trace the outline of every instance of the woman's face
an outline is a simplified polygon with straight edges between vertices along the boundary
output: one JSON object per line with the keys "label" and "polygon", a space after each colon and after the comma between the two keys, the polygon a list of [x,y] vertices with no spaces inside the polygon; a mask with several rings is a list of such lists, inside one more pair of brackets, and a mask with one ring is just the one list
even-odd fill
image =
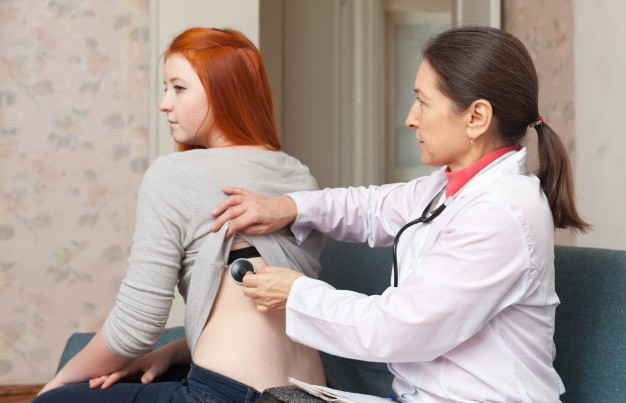
{"label": "woman's face", "polygon": [[453,114],[453,103],[437,88],[437,77],[427,61],[423,61],[417,74],[414,88],[416,99],[406,118],[406,126],[415,130],[415,134],[419,145],[422,163],[429,166],[442,166],[446,165],[453,171],[469,166],[473,161],[469,160],[470,142],[467,132],[467,114]]}
{"label": "woman's face", "polygon": [[188,61],[184,57],[173,54],[167,57],[164,66],[164,75],[165,93],[160,105],[160,111],[166,113],[172,135],[177,143],[188,145],[198,145],[206,147],[210,147],[213,121],[209,108],[206,92],[198,76]]}

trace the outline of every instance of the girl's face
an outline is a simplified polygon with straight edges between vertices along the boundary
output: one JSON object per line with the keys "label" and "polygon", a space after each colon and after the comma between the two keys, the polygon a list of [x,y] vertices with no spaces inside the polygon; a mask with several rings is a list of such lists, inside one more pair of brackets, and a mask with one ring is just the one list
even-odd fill
{"label": "girl's face", "polygon": [[427,61],[423,61],[417,73],[414,90],[416,96],[416,100],[409,112],[405,122],[407,127],[415,130],[416,138],[419,144],[421,159],[425,165],[434,166],[442,166],[446,165],[453,171],[469,166],[474,161],[470,159],[470,143],[467,131],[467,115],[453,113],[453,102],[437,88],[437,77]]}
{"label": "girl's face", "polygon": [[206,92],[198,76],[188,61],[180,55],[173,54],[167,57],[164,66],[164,75],[165,93],[160,105],[160,111],[166,113],[172,135],[175,141],[180,144],[201,146],[210,148],[215,133],[212,115],[209,108]]}

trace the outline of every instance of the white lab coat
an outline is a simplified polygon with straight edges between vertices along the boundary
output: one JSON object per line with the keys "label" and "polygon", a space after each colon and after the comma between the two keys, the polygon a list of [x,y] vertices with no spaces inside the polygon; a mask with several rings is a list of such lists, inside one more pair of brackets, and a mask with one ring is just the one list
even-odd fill
{"label": "white lab coat", "polygon": [[[287,333],[294,340],[334,355],[369,361],[386,362],[395,376],[393,387],[396,393],[408,402],[558,402],[564,387],[552,364],[555,352],[553,340],[555,309],[559,302],[554,287],[554,230],[551,212],[537,178],[526,170],[526,149],[504,155],[492,163],[461,189],[447,208],[430,225],[418,224],[406,230],[398,243],[399,287],[387,289],[381,296],[368,296],[334,288],[318,280],[300,277],[294,284],[287,303]],[[298,216],[291,229],[299,240],[304,239],[311,227],[337,240],[369,243],[373,247],[390,245],[401,226],[421,215],[424,208],[448,181],[443,168],[427,177],[400,184],[290,194],[298,206]]]}

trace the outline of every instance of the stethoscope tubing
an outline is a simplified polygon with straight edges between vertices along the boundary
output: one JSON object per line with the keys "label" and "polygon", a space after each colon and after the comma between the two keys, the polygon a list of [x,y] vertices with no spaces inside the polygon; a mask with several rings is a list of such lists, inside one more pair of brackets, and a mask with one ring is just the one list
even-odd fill
{"label": "stethoscope tubing", "polygon": [[434,220],[437,216],[441,214],[446,207],[446,200],[441,205],[431,212],[431,214],[427,216],[432,206],[441,196],[445,189],[445,187],[435,195],[435,196],[428,204],[423,211],[420,217],[404,225],[398,232],[394,239],[393,248],[393,279],[394,283],[393,286],[395,289],[398,285],[398,277],[397,250],[397,245],[400,237],[407,228],[420,223],[427,224]]}

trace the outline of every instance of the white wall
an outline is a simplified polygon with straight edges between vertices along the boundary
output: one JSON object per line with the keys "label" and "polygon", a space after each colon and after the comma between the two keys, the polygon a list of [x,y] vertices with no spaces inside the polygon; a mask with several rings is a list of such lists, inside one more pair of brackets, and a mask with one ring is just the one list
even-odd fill
{"label": "white wall", "polygon": [[584,218],[594,226],[593,232],[577,237],[577,245],[621,249],[626,249],[626,165],[625,153],[626,149],[626,44],[623,39],[626,34],[623,18],[626,14],[626,2],[575,0],[574,19],[575,102],[575,128],[576,150],[575,165],[576,185],[579,207]]}
{"label": "white wall", "polygon": [[[260,19],[259,0],[150,0],[150,52],[150,98],[151,102],[150,113],[150,156],[152,160],[158,156],[168,154],[174,151],[174,143],[169,134],[169,130],[165,116],[157,110],[162,93],[163,83],[163,75],[161,55],[174,37],[187,28],[196,27],[235,28],[245,34],[255,45],[259,46],[260,36]],[[166,327],[181,326],[184,322],[184,301],[177,291]]]}
{"label": "white wall", "polygon": [[188,28],[197,27],[234,28],[244,33],[255,45],[259,46],[260,28],[260,21],[259,0],[150,0],[150,13],[151,25],[150,29],[151,45],[150,63],[151,81],[151,123],[150,134],[155,141],[151,141],[151,158],[174,151],[174,143],[169,134],[169,130],[166,119],[157,109],[161,94],[163,77],[161,55],[175,35]]}

